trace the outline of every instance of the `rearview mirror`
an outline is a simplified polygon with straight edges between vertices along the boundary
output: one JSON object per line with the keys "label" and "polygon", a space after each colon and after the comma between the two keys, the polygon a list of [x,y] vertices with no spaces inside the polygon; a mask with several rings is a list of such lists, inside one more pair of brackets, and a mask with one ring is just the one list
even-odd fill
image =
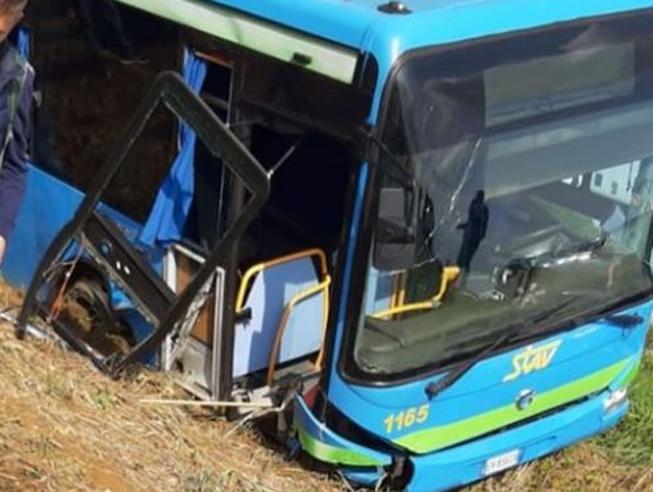
{"label": "rearview mirror", "polygon": [[416,246],[416,237],[415,233],[417,220],[416,193],[414,189],[408,189],[401,187],[383,187],[380,191],[378,215],[375,238],[373,263],[376,269],[387,271],[406,269],[413,265]]}

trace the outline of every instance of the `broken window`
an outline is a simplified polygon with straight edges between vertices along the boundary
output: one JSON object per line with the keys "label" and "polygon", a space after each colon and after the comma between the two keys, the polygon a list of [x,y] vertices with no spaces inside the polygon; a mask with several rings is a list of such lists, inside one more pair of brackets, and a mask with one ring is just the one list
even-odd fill
{"label": "broken window", "polygon": [[[87,188],[132,115],[157,75],[165,69],[179,70],[181,56],[178,29],[175,25],[109,1],[67,0],[42,0],[30,3],[26,21],[30,28],[32,39],[31,60],[38,74],[36,84],[37,103],[33,159],[35,164],[60,177],[83,191]],[[135,174],[126,173],[106,197],[107,202],[135,220],[143,220],[148,212],[147,206],[148,198],[133,192],[149,177],[156,181],[161,179],[176,150],[176,122],[169,114],[161,113],[149,128],[139,149],[134,149],[134,164],[128,167]]]}

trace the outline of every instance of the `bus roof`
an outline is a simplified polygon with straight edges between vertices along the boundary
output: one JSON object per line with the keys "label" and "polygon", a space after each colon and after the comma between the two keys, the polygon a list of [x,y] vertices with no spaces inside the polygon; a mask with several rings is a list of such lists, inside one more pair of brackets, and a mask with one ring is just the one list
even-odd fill
{"label": "bus roof", "polygon": [[[381,38],[381,44],[391,45],[398,42],[402,51],[414,48],[480,37],[582,18],[649,8],[653,8],[653,0],[567,0],[563,2],[555,0],[401,0],[411,13],[384,13],[378,9],[389,0],[203,0],[211,3],[232,8],[289,28],[296,29],[362,51],[369,51],[374,47],[373,38]],[[168,0],[171,4],[182,3],[187,0]]]}

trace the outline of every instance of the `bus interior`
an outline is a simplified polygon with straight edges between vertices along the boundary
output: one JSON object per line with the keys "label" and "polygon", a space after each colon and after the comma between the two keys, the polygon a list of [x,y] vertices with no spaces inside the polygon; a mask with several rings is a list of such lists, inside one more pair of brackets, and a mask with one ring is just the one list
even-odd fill
{"label": "bus interior", "polygon": [[[182,316],[193,321],[188,333],[168,334],[162,346],[139,357],[139,361],[178,373],[183,386],[204,399],[231,398],[237,393],[283,385],[293,380],[319,374],[329,307],[330,281],[336,268],[346,225],[347,203],[356,169],[355,135],[369,108],[369,93],[296,66],[261,56],[209,36],[113,3],[117,22],[95,23],[98,12],[85,11],[77,2],[44,1],[31,3],[26,22],[31,38],[30,58],[38,74],[33,153],[34,170],[40,177],[41,194],[48,187],[60,187],[78,198],[71,199],[67,219],[72,217],[84,193],[94,186],[112,149],[129,144],[129,152],[101,196],[97,209],[121,230],[139,256],[168,288],[172,302],[192,281],[206,259],[238,218],[243,205],[252,197],[235,172],[178,118],[160,104],[135,142],[122,142],[133,115],[161,71],[176,71],[262,167],[270,182],[270,195],[220,262],[217,275],[201,289],[200,306]],[[54,263],[61,275],[40,279],[39,310],[49,320],[65,325],[86,347],[105,358],[128,353],[154,328],[132,294],[121,289],[114,268],[73,246]],[[232,357],[224,344],[233,346]]]}

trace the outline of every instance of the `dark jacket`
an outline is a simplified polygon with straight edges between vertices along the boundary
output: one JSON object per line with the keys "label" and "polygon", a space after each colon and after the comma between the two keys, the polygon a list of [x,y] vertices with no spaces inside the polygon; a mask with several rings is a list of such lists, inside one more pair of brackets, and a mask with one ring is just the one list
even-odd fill
{"label": "dark jacket", "polygon": [[24,194],[27,168],[29,157],[30,122],[31,106],[33,94],[34,71],[27,61],[8,42],[0,44],[0,232],[0,236],[7,238],[13,229],[21,201]]}

